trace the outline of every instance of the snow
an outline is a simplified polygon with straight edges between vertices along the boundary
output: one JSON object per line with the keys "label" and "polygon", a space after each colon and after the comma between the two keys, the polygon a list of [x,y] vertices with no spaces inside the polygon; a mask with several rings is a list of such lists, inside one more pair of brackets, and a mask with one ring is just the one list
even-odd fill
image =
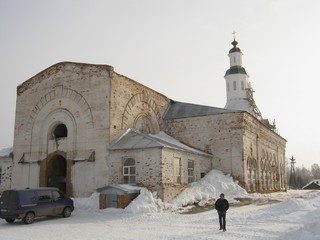
{"label": "snow", "polygon": [[[12,224],[8,224],[4,220],[0,220],[0,233],[1,239],[22,239],[29,240],[45,239],[49,240],[58,239],[96,240],[105,239],[137,239],[141,240],[160,239],[179,239],[190,240],[194,239],[201,240],[207,239],[238,240],[244,239],[249,240],[257,239],[261,240],[278,239],[302,240],[320,239],[320,191],[308,190],[292,190],[267,194],[249,194],[228,176],[217,170],[213,170],[199,181],[192,184],[172,201],[164,203],[153,193],[141,187],[141,194],[125,209],[110,208],[100,210],[98,204],[99,195],[95,193],[88,198],[74,198],[75,208],[70,218],[40,218],[30,225],[26,225],[21,221],[17,221]],[[218,215],[211,205],[221,192],[225,193],[226,197],[229,201],[231,206],[227,214],[227,232],[218,231]],[[187,205],[195,202],[197,206],[202,206],[202,211],[194,211],[187,213],[192,207]]]}
{"label": "snow", "polygon": [[5,157],[9,156],[12,151],[13,151],[13,147],[0,147],[0,157]]}

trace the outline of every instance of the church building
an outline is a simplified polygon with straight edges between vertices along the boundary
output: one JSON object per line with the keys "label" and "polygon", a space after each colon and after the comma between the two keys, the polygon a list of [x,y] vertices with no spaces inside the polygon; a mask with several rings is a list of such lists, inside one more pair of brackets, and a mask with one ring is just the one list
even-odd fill
{"label": "church building", "polygon": [[127,184],[145,187],[154,192],[164,201],[172,199],[191,183],[200,179],[212,169],[218,169],[233,176],[247,192],[269,192],[286,190],[285,157],[286,140],[277,133],[275,125],[263,118],[254,101],[248,74],[242,64],[242,53],[234,39],[233,46],[229,52],[230,66],[225,75],[227,99],[225,108],[220,108],[180,102],[172,100],[160,93],[114,71],[113,66],[67,62],[58,63],[44,70],[17,87],[16,115],[13,152],[12,187],[17,188],[47,186],[54,186],[59,188],[70,196],[85,198],[100,188],[120,184]]}

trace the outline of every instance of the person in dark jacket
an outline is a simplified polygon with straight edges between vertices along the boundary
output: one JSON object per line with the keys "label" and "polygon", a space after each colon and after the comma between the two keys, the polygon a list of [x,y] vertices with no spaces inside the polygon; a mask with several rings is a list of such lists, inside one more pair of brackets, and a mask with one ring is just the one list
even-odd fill
{"label": "person in dark jacket", "polygon": [[229,208],[229,204],[227,200],[227,199],[223,198],[225,197],[224,193],[221,193],[220,196],[220,198],[216,200],[215,205],[215,207],[218,213],[219,217],[220,230],[226,231],[226,213]]}

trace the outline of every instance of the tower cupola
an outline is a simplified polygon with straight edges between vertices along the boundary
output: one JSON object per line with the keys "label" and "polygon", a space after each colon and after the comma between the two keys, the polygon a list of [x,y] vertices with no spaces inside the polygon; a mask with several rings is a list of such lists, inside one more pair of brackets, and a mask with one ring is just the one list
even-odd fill
{"label": "tower cupola", "polygon": [[247,111],[256,117],[261,119],[261,114],[256,105],[253,98],[251,84],[249,81],[249,76],[246,70],[242,65],[242,56],[243,54],[238,46],[238,42],[236,41],[234,35],[234,39],[232,43],[233,46],[228,53],[230,64],[230,68],[226,72],[224,77],[226,81],[226,85],[227,101],[225,107],[227,109]]}

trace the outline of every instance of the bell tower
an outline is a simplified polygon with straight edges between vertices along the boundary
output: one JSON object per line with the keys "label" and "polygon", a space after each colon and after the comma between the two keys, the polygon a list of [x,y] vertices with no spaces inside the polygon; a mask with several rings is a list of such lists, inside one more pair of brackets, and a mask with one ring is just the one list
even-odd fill
{"label": "bell tower", "polygon": [[225,107],[226,109],[239,110],[247,111],[259,119],[263,119],[262,118],[261,114],[254,101],[253,96],[253,91],[251,87],[251,83],[249,81],[249,76],[246,70],[242,65],[242,56],[243,54],[238,46],[237,47],[238,43],[235,38],[235,31],[234,34],[234,39],[232,43],[233,47],[230,50],[228,55],[230,62],[230,68],[226,72],[224,77],[226,81],[226,85],[227,101]]}

